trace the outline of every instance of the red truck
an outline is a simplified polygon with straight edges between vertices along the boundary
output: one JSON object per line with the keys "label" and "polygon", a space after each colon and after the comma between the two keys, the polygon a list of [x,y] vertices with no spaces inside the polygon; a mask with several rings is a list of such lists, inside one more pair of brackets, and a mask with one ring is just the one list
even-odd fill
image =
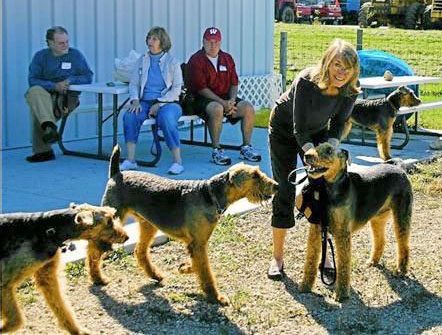
{"label": "red truck", "polygon": [[321,23],[328,23],[341,24],[343,19],[340,5],[338,0],[324,0],[326,1],[318,0],[275,0],[275,20],[290,23],[296,22],[299,23],[303,22],[312,23],[315,18],[317,17]]}
{"label": "red truck", "polygon": [[306,21],[311,22],[312,16],[312,10],[310,6],[307,6],[301,3],[296,0],[275,0],[275,18],[277,21],[281,21],[286,23],[290,23]]}

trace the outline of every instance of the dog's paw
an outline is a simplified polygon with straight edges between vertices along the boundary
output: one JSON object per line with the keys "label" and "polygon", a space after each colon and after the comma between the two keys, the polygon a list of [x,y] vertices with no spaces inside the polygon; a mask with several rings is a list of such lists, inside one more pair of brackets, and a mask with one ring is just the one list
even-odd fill
{"label": "dog's paw", "polygon": [[366,266],[369,267],[377,267],[379,263],[378,261],[373,260],[369,260],[366,262]]}
{"label": "dog's paw", "polygon": [[189,274],[193,272],[193,270],[192,266],[190,262],[185,262],[181,264],[180,263],[179,270],[178,268],[179,273],[184,274]]}
{"label": "dog's paw", "polygon": [[217,298],[216,297],[216,301],[221,305],[224,306],[226,306],[230,304],[230,301],[228,297],[222,294],[219,294]]}
{"label": "dog's paw", "polygon": [[343,302],[349,299],[350,295],[348,290],[344,289],[337,289],[335,293],[335,300],[339,302]]}
{"label": "dog's paw", "polygon": [[82,328],[78,330],[79,331],[72,334],[85,335],[91,335],[94,333],[89,330],[85,328]]}
{"label": "dog's paw", "polygon": [[110,282],[110,280],[106,277],[101,276],[101,277],[92,278],[92,281],[93,285],[101,286],[105,286],[109,284]]}
{"label": "dog's paw", "polygon": [[405,269],[401,269],[399,268],[397,269],[393,272],[393,274],[396,278],[397,277],[401,278],[406,276],[407,272],[407,270]]}
{"label": "dog's paw", "polygon": [[302,293],[311,293],[312,289],[312,285],[308,284],[309,283],[302,282],[299,287],[299,291]]}

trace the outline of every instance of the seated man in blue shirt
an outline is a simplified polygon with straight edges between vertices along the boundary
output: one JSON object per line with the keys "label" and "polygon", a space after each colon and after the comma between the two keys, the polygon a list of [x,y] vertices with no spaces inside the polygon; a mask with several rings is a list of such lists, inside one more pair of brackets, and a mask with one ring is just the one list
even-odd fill
{"label": "seated man in blue shirt", "polygon": [[91,84],[93,74],[81,52],[76,49],[69,47],[69,38],[67,30],[60,26],[55,26],[48,29],[46,35],[46,40],[48,47],[39,51],[35,54],[29,67],[28,81],[30,87],[25,95],[26,99],[31,111],[33,124],[32,146],[33,154],[25,158],[29,162],[41,162],[56,159],[50,144],[57,142],[59,138],[56,123],[61,117],[63,113],[69,113],[79,105],[78,93],[68,91],[70,84]]}

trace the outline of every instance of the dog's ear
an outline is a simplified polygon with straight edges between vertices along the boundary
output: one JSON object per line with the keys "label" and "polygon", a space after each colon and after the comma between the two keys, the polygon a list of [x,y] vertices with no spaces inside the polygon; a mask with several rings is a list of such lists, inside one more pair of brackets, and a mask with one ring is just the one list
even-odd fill
{"label": "dog's ear", "polygon": [[229,170],[228,177],[228,179],[229,183],[236,187],[241,187],[246,178],[246,176],[241,169],[231,169],[233,170]]}
{"label": "dog's ear", "polygon": [[339,153],[337,154],[341,157],[345,157],[344,158],[346,161],[348,166],[352,165],[351,164],[351,156],[348,150],[344,149],[340,149]]}
{"label": "dog's ear", "polygon": [[404,87],[403,85],[399,87],[398,90],[400,93],[404,94],[408,94],[409,92],[409,88],[405,86]]}
{"label": "dog's ear", "polygon": [[80,225],[91,226],[93,226],[95,221],[94,222],[94,217],[93,212],[89,211],[81,211],[80,213],[76,214],[75,218],[75,222]]}

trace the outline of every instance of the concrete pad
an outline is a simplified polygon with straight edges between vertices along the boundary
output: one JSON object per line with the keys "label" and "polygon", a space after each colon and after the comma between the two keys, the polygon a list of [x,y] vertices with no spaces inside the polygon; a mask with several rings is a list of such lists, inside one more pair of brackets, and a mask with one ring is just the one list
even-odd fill
{"label": "concrete pad", "polygon": [[[1,212],[27,212],[44,211],[67,207],[72,202],[81,203],[85,202],[96,205],[100,204],[102,194],[108,178],[108,161],[103,161],[62,155],[58,147],[54,146],[57,158],[53,161],[32,164],[25,161],[25,157],[31,153],[31,148],[26,148],[2,151],[2,195]],[[215,165],[211,161],[211,148],[185,145],[182,146],[182,156],[185,169],[183,174],[176,176],[166,175],[171,163],[171,155],[163,142],[163,155],[156,168],[141,167],[140,170],[175,179],[206,179],[216,174],[223,172],[227,167]],[[403,150],[392,150],[393,157],[398,157],[407,162],[411,162],[429,159],[442,153],[441,151],[432,151],[427,147],[436,137],[416,136],[412,135],[412,139]],[[350,151],[353,163],[349,169],[355,170],[382,162],[378,157],[376,147],[344,144],[341,146]],[[248,163],[254,165],[259,165],[262,171],[271,176],[271,168],[268,150],[267,129],[254,129],[252,143],[261,154],[263,159],[260,163]],[[225,124],[222,135],[222,143],[240,144],[241,136],[239,126],[233,126]],[[228,208],[226,214],[238,215],[258,207],[242,199]],[[66,143],[66,147],[73,149],[80,149],[91,152],[96,151],[96,140],[85,140]],[[140,142],[137,147],[137,156],[142,157],[149,154],[151,143],[151,134],[145,133],[140,136]],[[67,252],[62,256],[65,261],[83,259],[85,254],[85,241],[76,242],[76,252]],[[125,245],[128,250],[132,250],[138,235],[137,224],[132,223],[125,226],[131,238]],[[238,151],[225,150],[232,159],[233,164],[240,162]],[[112,152],[112,138],[106,137],[103,146],[105,152]],[[204,127],[200,127],[194,136],[202,138]],[[124,156],[125,148],[123,139],[120,135],[119,142],[122,146]],[[159,235],[158,243],[166,241],[164,235]],[[188,131],[182,130],[181,138],[188,136]]]}

